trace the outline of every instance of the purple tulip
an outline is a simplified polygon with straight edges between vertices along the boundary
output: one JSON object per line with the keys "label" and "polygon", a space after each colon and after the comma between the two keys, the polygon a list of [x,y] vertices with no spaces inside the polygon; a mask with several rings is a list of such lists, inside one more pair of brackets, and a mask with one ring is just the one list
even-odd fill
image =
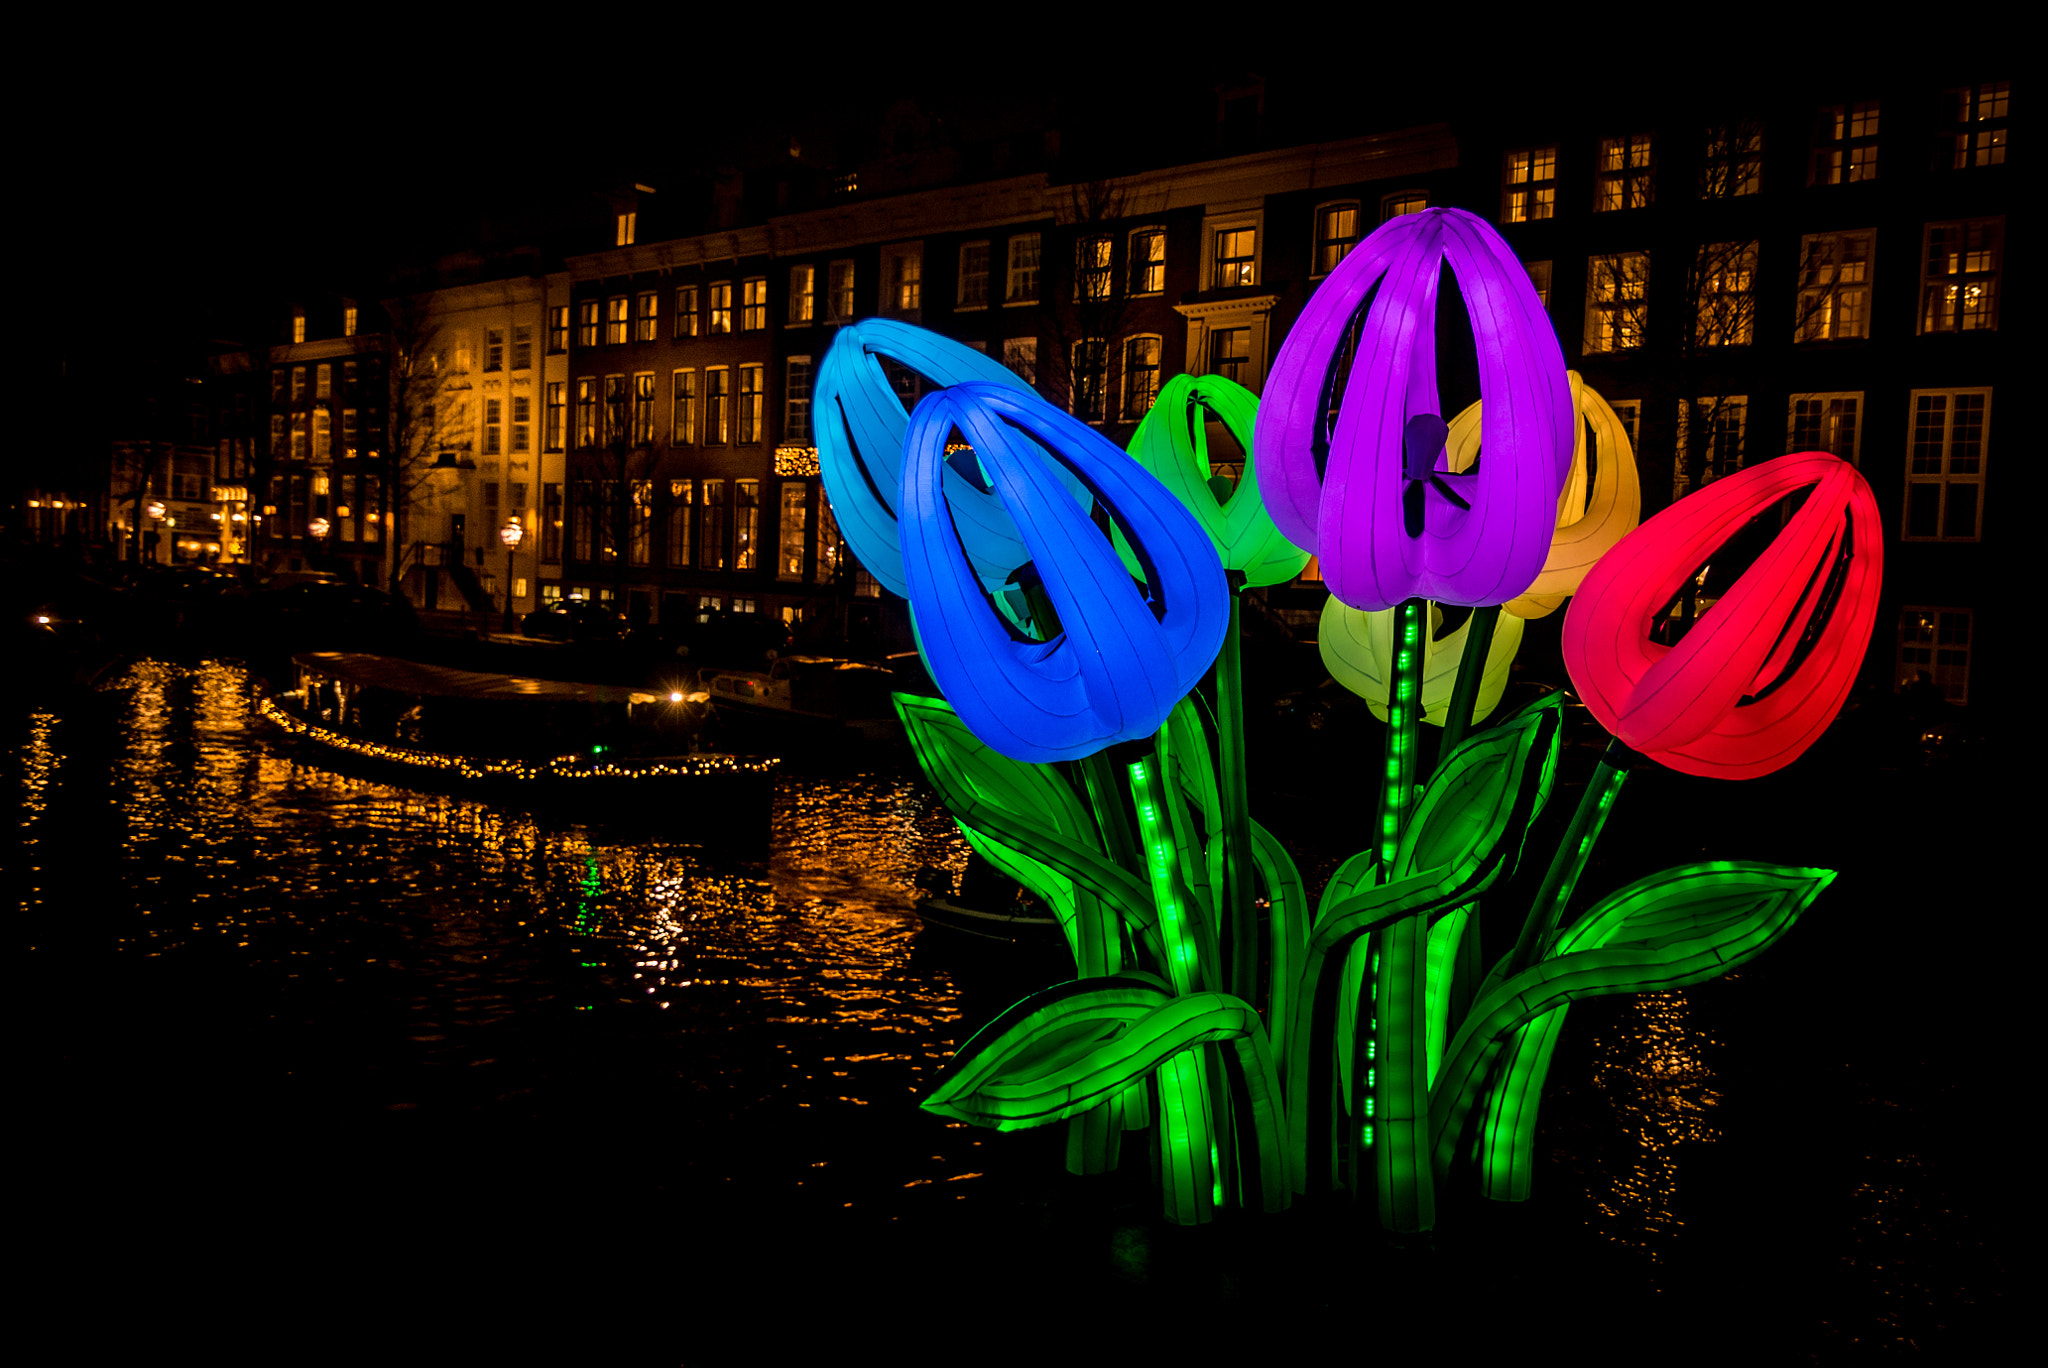
{"label": "purple tulip", "polygon": [[[1572,464],[1574,411],[1561,349],[1523,266],[1483,219],[1456,209],[1431,209],[1387,222],[1350,253],[1318,290],[1280,348],[1262,398],[1255,432],[1260,487],[1271,516],[1290,540],[1318,555],[1330,592],[1355,608],[1379,611],[1413,597],[1468,606],[1500,604],[1525,592],[1543,569],[1557,520],[1557,501]],[[1436,315],[1442,270],[1447,265],[1464,300],[1477,350],[1481,395],[1481,455],[1475,472],[1452,473],[1444,456],[1446,425],[1436,385]]]}

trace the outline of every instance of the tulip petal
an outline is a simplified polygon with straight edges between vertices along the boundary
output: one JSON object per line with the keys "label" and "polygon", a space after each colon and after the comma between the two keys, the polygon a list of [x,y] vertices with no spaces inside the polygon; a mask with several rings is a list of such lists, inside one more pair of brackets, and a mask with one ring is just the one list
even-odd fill
{"label": "tulip petal", "polygon": [[[1434,209],[1388,222],[1350,253],[1310,301],[1279,351],[1262,400],[1258,425],[1262,489],[1275,522],[1295,543],[1317,553],[1331,591],[1352,606],[1375,611],[1415,596],[1464,605],[1496,604],[1523,593],[1542,569],[1556,523],[1556,500],[1571,468],[1573,413],[1560,347],[1524,270],[1490,226],[1462,210]],[[1433,477],[1421,486],[1422,527],[1414,528],[1403,442],[1412,421],[1437,414],[1435,315],[1442,271],[1452,272],[1471,323],[1485,408],[1479,420],[1488,458],[1468,482]],[[1358,328],[1333,431],[1324,432],[1347,336]]]}
{"label": "tulip petal", "polygon": [[[871,318],[842,327],[819,368],[814,398],[821,479],[841,532],[856,558],[886,589],[905,595],[896,508],[908,417],[879,361],[884,356],[942,387],[970,381],[1004,384],[1030,394],[1022,379],[985,354],[924,329],[889,320]],[[948,471],[946,493],[979,576],[994,591],[1025,558],[1020,539],[994,499],[958,470]],[[1077,485],[1070,486],[1077,496],[1086,497]]]}
{"label": "tulip petal", "polygon": [[[1006,387],[970,382],[927,396],[910,420],[900,490],[904,572],[922,653],[933,677],[966,724],[990,747],[1017,760],[1077,759],[1116,742],[1151,735],[1212,662],[1229,622],[1229,593],[1220,564],[1198,522],[1160,483],[1086,425],[1037,398]],[[956,429],[969,441],[1019,533],[1061,623],[1061,634],[1050,642],[1019,640],[994,610],[965,553],[945,482],[945,439]],[[1135,547],[1146,574],[1139,586],[1059,476],[1071,473],[1100,502]]]}
{"label": "tulip petal", "polygon": [[[1324,664],[1334,680],[1365,700],[1375,717],[1386,720],[1393,656],[1393,611],[1367,612],[1349,607],[1332,595],[1323,608],[1318,631],[1318,647]],[[1424,723],[1441,727],[1446,722],[1471,618],[1448,634],[1436,636],[1443,617],[1441,607],[1431,604],[1431,632],[1427,642],[1421,696]],[[1522,619],[1505,614],[1498,620],[1483,670],[1474,709],[1476,720],[1489,716],[1501,701],[1523,633]]]}
{"label": "tulip petal", "polygon": [[[1725,778],[1753,777],[1783,768],[1810,746],[1841,709],[1861,664],[1876,613],[1882,568],[1882,532],[1870,488],[1851,465],[1825,452],[1784,456],[1715,481],[1625,536],[1587,575],[1567,615],[1561,647],[1574,685],[1598,720],[1628,745],[1681,772]],[[1691,575],[1756,514],[1809,485],[1812,493],[1771,545],[1673,648],[1650,640],[1654,619]]]}

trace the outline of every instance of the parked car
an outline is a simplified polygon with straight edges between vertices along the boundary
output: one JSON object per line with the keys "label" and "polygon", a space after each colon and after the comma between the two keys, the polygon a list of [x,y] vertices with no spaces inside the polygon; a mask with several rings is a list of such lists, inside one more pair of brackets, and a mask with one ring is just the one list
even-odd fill
{"label": "parked car", "polygon": [[521,621],[521,635],[533,638],[579,642],[615,640],[626,631],[626,621],[620,613],[588,600],[573,599],[547,605],[524,615]]}

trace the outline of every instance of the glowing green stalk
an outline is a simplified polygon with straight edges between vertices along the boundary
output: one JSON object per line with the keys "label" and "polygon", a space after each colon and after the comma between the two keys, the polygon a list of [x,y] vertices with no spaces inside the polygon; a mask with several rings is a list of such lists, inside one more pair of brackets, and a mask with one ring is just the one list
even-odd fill
{"label": "glowing green stalk", "polygon": [[1499,605],[1484,605],[1474,609],[1466,634],[1457,677],[1439,747],[1439,758],[1448,754],[1463,740],[1471,726],[1473,713],[1501,609]]}
{"label": "glowing green stalk", "polygon": [[1241,571],[1229,575],[1232,589],[1229,624],[1222,649],[1214,665],[1219,743],[1219,796],[1223,812],[1221,886],[1212,891],[1221,927],[1219,942],[1225,960],[1220,973],[1229,993],[1255,1003],[1259,954],[1254,890],[1255,856],[1248,800],[1241,656]]}
{"label": "glowing green stalk", "polygon": [[1167,960],[1167,976],[1178,995],[1203,990],[1207,973],[1200,954],[1203,930],[1198,913],[1189,904],[1178,881],[1178,859],[1168,817],[1163,806],[1163,781],[1156,752],[1149,752],[1141,759],[1131,762],[1128,770],[1138,823],[1141,852],[1153,894]]}
{"label": "glowing green stalk", "polygon": [[1424,626],[1426,605],[1423,599],[1411,598],[1397,606],[1395,622],[1395,655],[1388,706],[1387,732],[1379,809],[1375,835],[1383,877],[1390,877],[1405,821],[1413,798]]}
{"label": "glowing green stalk", "polygon": [[1637,753],[1616,739],[1611,741],[1582,795],[1564,839],[1559,844],[1526,919],[1518,941],[1504,970],[1508,976],[1528,968],[1541,959],[1547,942],[1558,926]]}

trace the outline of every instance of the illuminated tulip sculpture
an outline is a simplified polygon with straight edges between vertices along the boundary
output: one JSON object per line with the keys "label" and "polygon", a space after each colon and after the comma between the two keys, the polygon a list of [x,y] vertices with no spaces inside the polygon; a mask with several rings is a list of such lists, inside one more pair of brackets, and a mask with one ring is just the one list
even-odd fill
{"label": "illuminated tulip sculpture", "polygon": [[[1433,209],[1393,219],[1355,247],[1311,299],[1278,352],[1261,402],[1257,431],[1260,482],[1275,522],[1295,544],[1318,555],[1330,591],[1356,608],[1385,610],[1413,597],[1468,606],[1501,603],[1524,592],[1543,569],[1557,519],[1557,499],[1571,468],[1574,418],[1561,350],[1525,269],[1486,222],[1462,210]],[[1447,266],[1461,291],[1477,347],[1484,458],[1476,475],[1452,472],[1443,463],[1446,434],[1436,383],[1436,310],[1442,274]]]}
{"label": "illuminated tulip sculpture", "polygon": [[[1229,596],[1223,572],[1198,522],[1160,484],[1087,425],[1011,385],[960,384],[927,397],[913,414],[905,442],[900,499],[903,573],[923,655],[932,677],[975,735],[1003,754],[1029,763],[1080,758],[1122,741],[1150,738],[1213,662],[1229,622]],[[1009,511],[1062,630],[1049,641],[1020,640],[1011,625],[992,610],[984,584],[968,561],[951,507],[946,442],[956,429],[973,448],[1004,508]],[[1089,486],[1134,548],[1145,572],[1142,586],[1132,579],[1111,545],[1054,469],[1066,465]]]}
{"label": "illuminated tulip sculpture", "polygon": [[[1033,393],[1017,375],[984,354],[925,329],[873,317],[842,327],[819,368],[813,406],[821,479],[842,535],[861,564],[891,593],[906,596],[900,551],[897,501],[908,416],[881,362],[885,359],[941,387],[972,381],[1000,385],[1026,395]],[[1028,558],[1012,524],[970,463],[961,463],[944,476],[947,503],[972,563],[992,592],[1000,593],[1006,577]],[[1086,495],[1063,470],[1056,476],[1076,495]]]}
{"label": "illuminated tulip sculpture", "polygon": [[[1562,644],[1566,668],[1590,712],[1615,738],[1590,781],[1529,911],[1520,942],[1495,974],[1502,987],[1543,977],[1559,959],[1624,934],[1602,921],[1599,908],[1557,937],[1564,911],[1633,762],[1644,756],[1687,774],[1734,779],[1758,777],[1785,767],[1811,746],[1842,708],[1867,647],[1881,586],[1881,531],[1871,490],[1851,465],[1830,454],[1810,452],[1780,457],[1717,481],[1651,519],[1621,541],[1585,577],[1567,613]],[[1537,1097],[1564,1014],[1561,1000],[1551,1010],[1528,1013],[1501,1045],[1505,1057],[1475,1057],[1470,1067],[1495,1073],[1480,1131],[1483,1180],[1490,1195],[1516,1201],[1528,1195]],[[1757,515],[1804,489],[1808,497],[1766,551],[1674,646],[1657,643],[1651,634],[1704,564]],[[1761,877],[1754,866],[1712,866],[1691,882],[1701,903],[1739,893],[1746,881],[1796,879],[1796,912],[1833,877],[1827,871],[1775,871]],[[1755,954],[1785,929],[1781,926],[1744,953]],[[1759,922],[1736,928],[1740,937],[1756,938]]]}

